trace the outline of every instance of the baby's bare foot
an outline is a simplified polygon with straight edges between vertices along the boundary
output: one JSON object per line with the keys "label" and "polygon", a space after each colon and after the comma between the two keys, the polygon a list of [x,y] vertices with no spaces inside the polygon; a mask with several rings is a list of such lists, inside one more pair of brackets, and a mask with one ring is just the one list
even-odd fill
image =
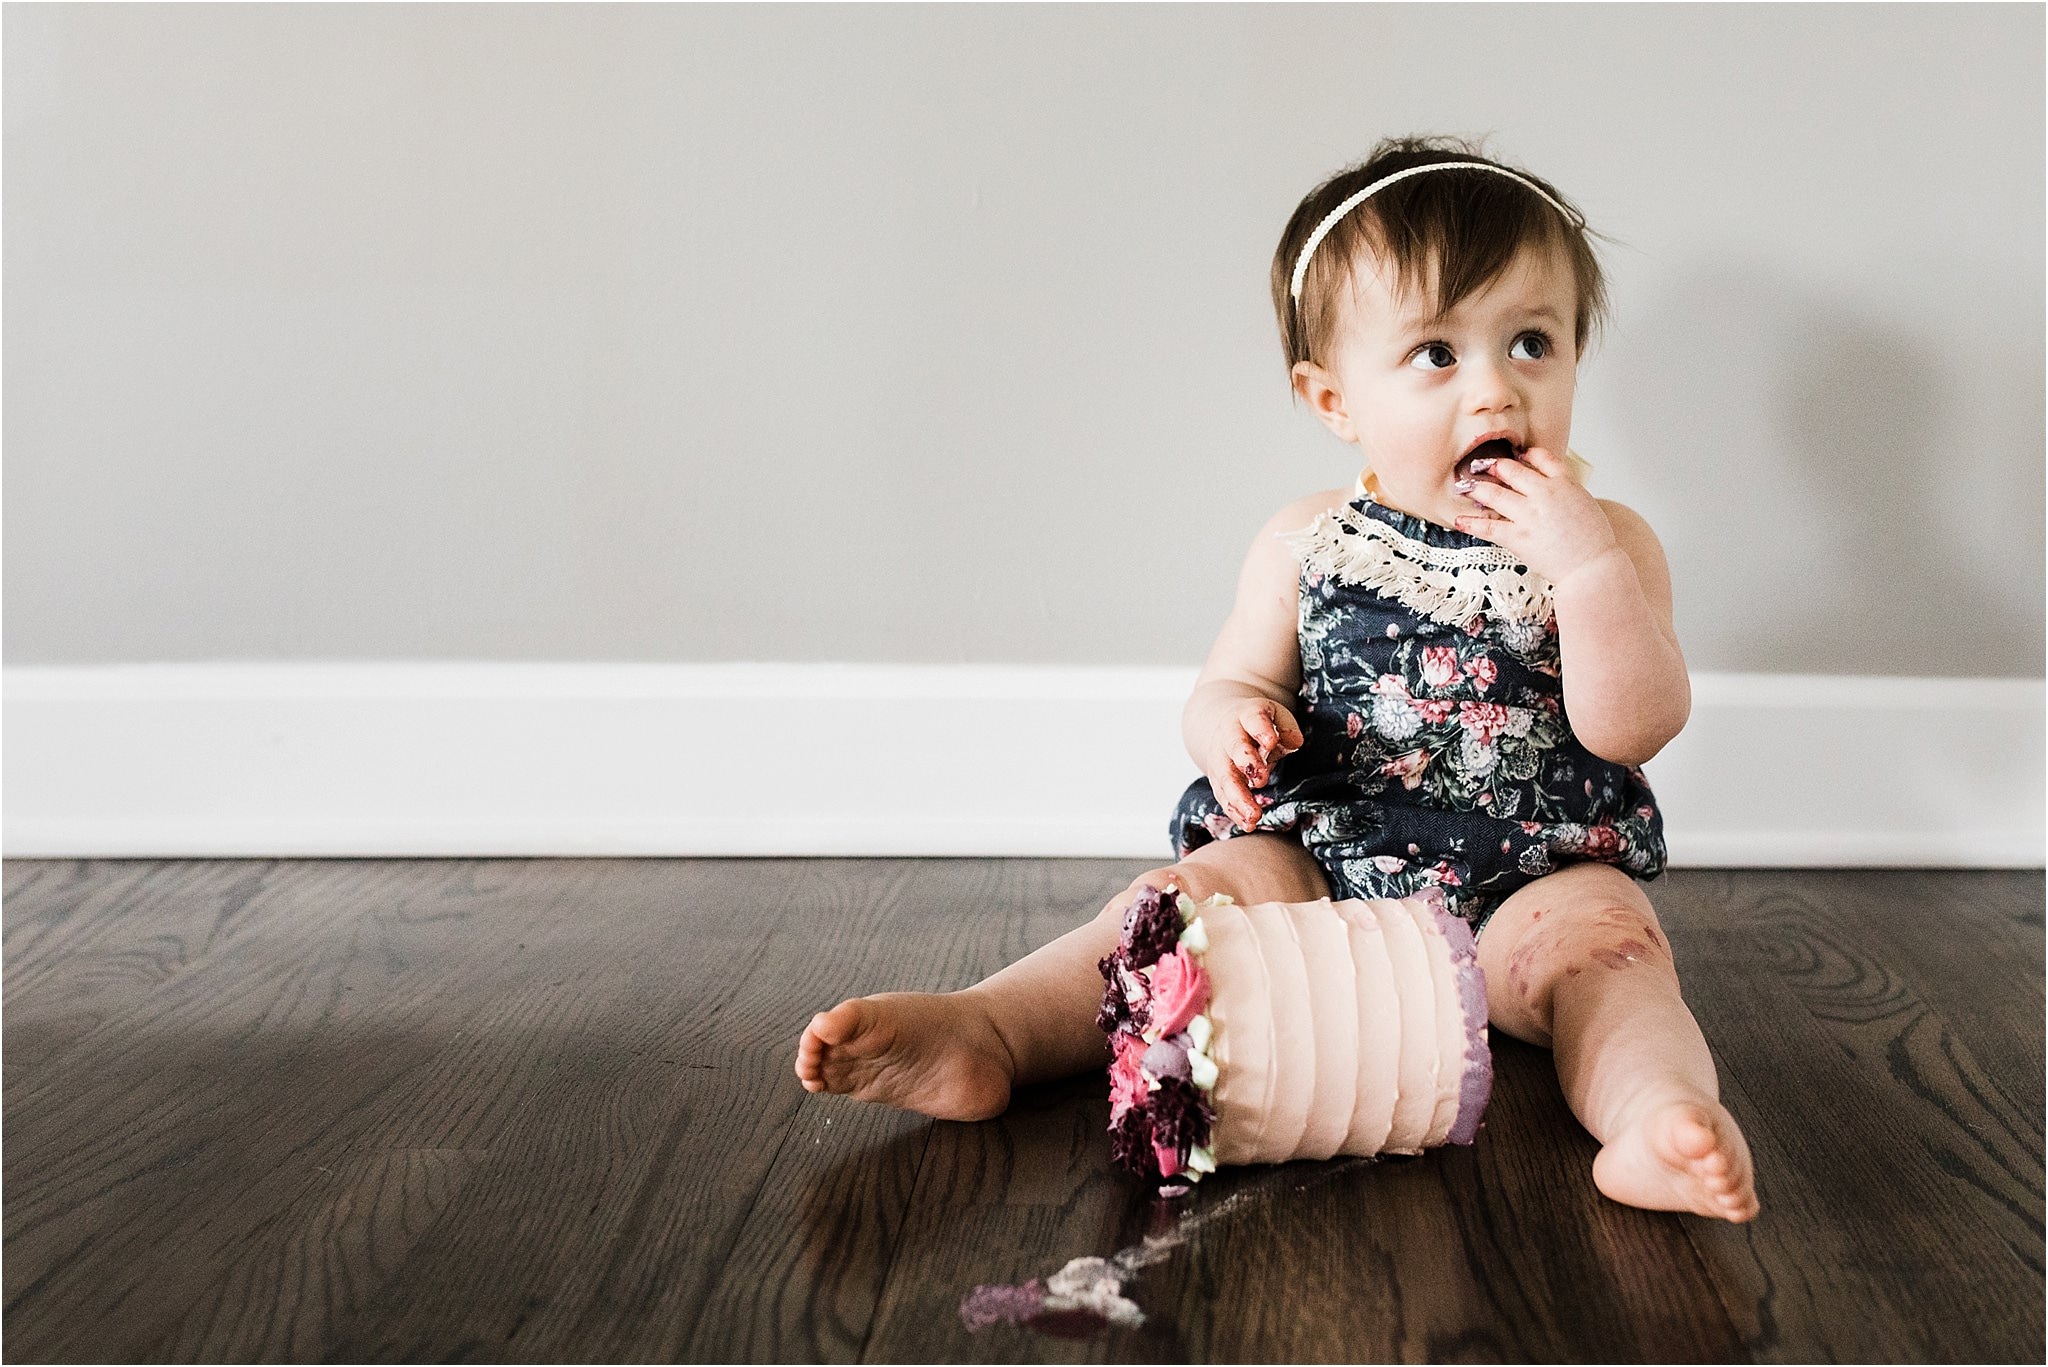
{"label": "baby's bare foot", "polygon": [[914,1110],[939,1119],[980,1120],[1000,1114],[1008,1106],[1013,1068],[1008,1050],[979,1004],[961,994],[889,993],[849,1000],[814,1016],[802,1036],[794,1069],[806,1090],[834,1092]]}
{"label": "baby's bare foot", "polygon": [[1743,1223],[1759,1213],[1747,1143],[1729,1113],[1709,1096],[1687,1089],[1649,1099],[1596,1156],[1593,1173],[1597,1188],[1616,1201],[1649,1209],[1682,1211]]}

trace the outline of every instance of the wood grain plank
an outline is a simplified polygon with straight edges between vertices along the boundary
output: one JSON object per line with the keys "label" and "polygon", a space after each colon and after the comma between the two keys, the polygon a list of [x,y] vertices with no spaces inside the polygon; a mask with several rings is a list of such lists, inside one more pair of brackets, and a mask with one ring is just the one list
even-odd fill
{"label": "wood grain plank", "polygon": [[427,1228],[435,1222],[488,1155],[457,1150],[410,1149],[368,1154],[315,1170],[322,1175],[247,1235],[242,1252],[200,1296],[172,1332],[151,1348],[152,1361],[307,1362],[324,1360],[341,1318],[364,1303],[395,1274]]}
{"label": "wood grain plank", "polygon": [[1784,880],[1736,882],[1710,925],[1670,926],[1682,964],[1695,964],[1694,1010],[1714,1047],[1731,1109],[1741,1099],[1765,1214],[1749,1226],[1692,1225],[1689,1229],[1751,1354],[1766,1361],[1810,1360],[1820,1344],[1831,1359],[1883,1361],[2036,1361],[2042,1344],[2040,1120],[1985,1077],[1962,1042],[1861,939],[1842,935]]}
{"label": "wood grain plank", "polygon": [[664,873],[625,897],[615,885],[593,918],[604,934],[585,934],[542,994],[507,1000],[480,1019],[478,1072],[505,1076],[502,1089],[519,1100],[488,1133],[491,1157],[376,1300],[359,1307],[337,1331],[334,1354],[353,1359],[600,1359],[646,1353],[645,1342],[675,1332],[670,1294],[744,1206],[788,1127],[787,1109],[739,1026],[760,1004],[764,976],[756,969],[815,877],[787,860],[695,866],[699,861],[643,861],[643,868]]}
{"label": "wood grain plank", "polygon": [[[515,868],[498,896],[476,887],[477,868],[422,863],[402,896],[387,888],[352,910],[327,896],[278,908],[253,932],[142,999],[87,1037],[88,1058],[67,1054],[63,1078],[9,1089],[6,1157],[9,1326],[19,1343],[56,1357],[83,1335],[126,1356],[142,1356],[189,1311],[194,1298],[231,1263],[251,1231],[305,1194],[318,1169],[343,1161],[381,1129],[393,1147],[487,1148],[491,1121],[517,1102],[518,1088],[462,1087],[460,1080],[491,1077],[465,1065],[462,1026],[519,983],[538,992],[562,900],[604,883],[604,869],[568,864],[536,876]],[[74,1311],[88,1302],[121,1312],[102,1323]],[[18,1281],[17,1266],[43,1269],[32,1283]],[[478,917],[507,932],[479,937]]]}

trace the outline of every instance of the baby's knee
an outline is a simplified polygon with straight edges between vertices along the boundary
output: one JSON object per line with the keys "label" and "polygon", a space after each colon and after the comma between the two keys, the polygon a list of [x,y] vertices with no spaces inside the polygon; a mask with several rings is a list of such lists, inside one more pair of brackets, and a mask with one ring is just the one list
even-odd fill
{"label": "baby's knee", "polygon": [[1520,908],[1507,926],[1490,925],[1480,944],[1481,967],[1486,971],[1493,1022],[1517,1037],[1547,1046],[1558,991],[1569,986],[1596,985],[1619,973],[1675,983],[1677,967],[1654,912],[1634,898],[1593,898]]}
{"label": "baby's knee", "polygon": [[1147,887],[1163,893],[1170,885],[1182,896],[1196,902],[1202,901],[1217,891],[1207,873],[1198,866],[1184,862],[1148,870],[1134,877],[1127,886],[1109,901],[1100,914],[1100,919],[1113,919],[1120,924],[1130,905]]}

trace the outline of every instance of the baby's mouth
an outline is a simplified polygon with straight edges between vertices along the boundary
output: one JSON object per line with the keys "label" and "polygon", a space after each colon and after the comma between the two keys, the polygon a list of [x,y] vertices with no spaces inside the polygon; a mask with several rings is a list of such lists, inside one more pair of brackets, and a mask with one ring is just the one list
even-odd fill
{"label": "baby's mouth", "polygon": [[1455,478],[1460,479],[1473,478],[1472,463],[1481,458],[1506,459],[1514,458],[1518,453],[1512,442],[1504,438],[1496,438],[1481,444],[1459,460],[1455,470]]}

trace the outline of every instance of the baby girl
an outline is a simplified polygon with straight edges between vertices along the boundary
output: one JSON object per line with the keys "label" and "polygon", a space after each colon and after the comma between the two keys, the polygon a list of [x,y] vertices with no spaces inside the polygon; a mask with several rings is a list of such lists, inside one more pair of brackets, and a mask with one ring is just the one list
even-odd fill
{"label": "baby girl", "polygon": [[1759,1212],[1747,1143],[1719,1099],[1713,1058],[1683,998],[1669,945],[1641,885],[1664,870],[1663,822],[1641,769],[1685,725],[1691,700],[1661,544],[1641,516],[1584,488],[1585,463],[1568,450],[1578,363],[1605,310],[1605,289],[1583,217],[1550,185],[1443,139],[1390,140],[1307,195],[1288,222],[1272,265],[1273,296],[1295,393],[1363,462],[1356,485],[1312,494],[1278,511],[1253,539],[1230,611],[1183,713],[1183,739],[1203,776],[1183,794],[1170,826],[1178,863],[1142,873],[1094,918],[973,987],[947,994],[890,993],[847,1000],[811,1019],[794,1064],[802,1085],[966,1121],[1000,1114],[1015,1087],[1106,1065],[1097,963],[1117,944],[1127,905],[1146,883],[1247,903],[1406,896],[1432,886],[1476,929],[1492,1027],[1551,1050],[1570,1109],[1601,1144],[1591,1175],[1601,1193],[1628,1204],[1745,1222]]}

